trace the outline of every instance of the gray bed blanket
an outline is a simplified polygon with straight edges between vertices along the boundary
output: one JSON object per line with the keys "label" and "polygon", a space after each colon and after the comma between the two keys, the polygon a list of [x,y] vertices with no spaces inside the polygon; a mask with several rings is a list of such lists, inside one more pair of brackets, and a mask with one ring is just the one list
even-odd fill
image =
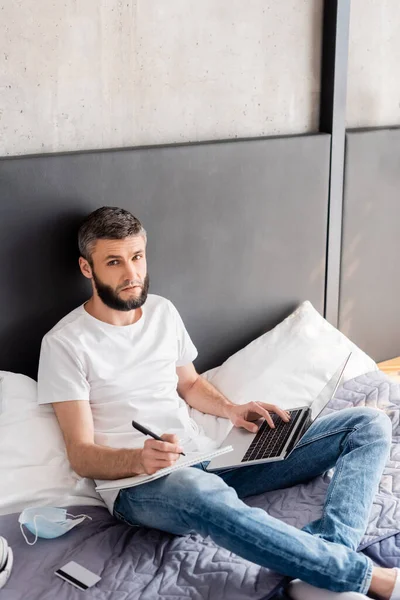
{"label": "gray bed blanket", "polygon": [[[14,551],[15,559],[13,572],[7,585],[0,592],[0,600],[77,600],[83,598],[102,600],[215,600],[258,600],[271,598],[283,579],[280,575],[245,560],[214,544],[211,539],[195,535],[180,537],[145,528],[131,528],[117,521],[104,509],[97,507],[72,507],[69,512],[76,514],[86,513],[92,517],[92,521],[87,520],[64,536],[53,540],[39,540],[35,546],[28,547],[22,538],[17,521],[18,515],[0,516],[0,534],[6,537]],[[371,556],[375,562],[389,566],[399,565],[400,554],[400,516],[399,507],[400,483],[400,448],[398,444],[399,429],[400,386],[380,372],[372,372],[350,381],[340,388],[325,411],[329,412],[352,406],[371,406],[384,409],[393,421],[393,440],[391,456],[384,473],[372,510],[369,525],[359,548]],[[270,514],[299,528],[320,516],[330,477],[328,473],[308,483],[252,497],[245,501],[250,505],[262,507]],[[54,571],[71,560],[76,561],[103,577],[97,585],[83,593],[54,576]]]}

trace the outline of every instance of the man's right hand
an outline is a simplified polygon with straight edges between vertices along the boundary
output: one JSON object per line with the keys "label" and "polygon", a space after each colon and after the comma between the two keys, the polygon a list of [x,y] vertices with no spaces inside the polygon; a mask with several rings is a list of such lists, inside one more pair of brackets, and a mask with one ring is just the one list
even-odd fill
{"label": "man's right hand", "polygon": [[155,473],[159,470],[174,465],[183,450],[179,443],[179,439],[177,435],[171,434],[164,434],[160,437],[165,441],[161,441],[153,439],[147,439],[141,452],[140,461],[143,470],[142,472],[150,475]]}

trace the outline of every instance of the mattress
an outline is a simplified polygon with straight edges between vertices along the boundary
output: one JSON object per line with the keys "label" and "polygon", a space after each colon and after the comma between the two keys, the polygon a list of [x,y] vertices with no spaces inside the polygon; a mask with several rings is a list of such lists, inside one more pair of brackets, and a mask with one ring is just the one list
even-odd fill
{"label": "mattress", "polygon": [[152,529],[130,527],[116,520],[105,508],[89,506],[74,507],[70,509],[72,514],[88,514],[93,520],[86,520],[62,537],[51,540],[39,539],[34,546],[28,546],[23,539],[19,527],[17,514],[0,517],[1,534],[7,539],[14,552],[14,567],[8,583],[0,592],[0,600],[82,600],[82,592],[54,575],[55,570],[73,560],[102,577],[98,584],[84,593],[84,597],[93,600],[165,600],[202,599],[259,600],[266,598],[270,590],[279,584],[281,576],[240,558],[226,550],[217,546],[208,538],[204,539],[197,535],[185,536],[176,536]]}
{"label": "mattress", "polygon": [[[185,599],[206,600],[269,600],[278,593],[284,581],[281,575],[243,559],[217,545],[209,538],[203,538],[199,535],[177,536],[152,529],[132,527],[118,521],[103,507],[91,506],[73,506],[68,511],[75,515],[86,514],[91,517],[63,536],[52,540],[39,539],[33,547],[26,544],[19,529],[18,514],[0,516],[0,532],[8,541],[14,552],[14,566],[10,579],[0,593],[2,600],[79,600],[83,593],[55,576],[54,571],[73,559],[100,576],[102,581],[85,592],[85,598],[100,600],[181,600]],[[373,406],[385,410],[393,422],[393,440],[391,454],[371,511],[369,524],[359,548],[373,559],[374,563],[386,566],[400,566],[400,487],[399,434],[400,386],[381,372],[374,372],[349,381],[340,388],[327,408],[327,412],[355,406]],[[331,476],[329,472],[307,483],[251,497],[245,501],[248,505],[261,507],[273,516],[300,528],[320,516]]]}

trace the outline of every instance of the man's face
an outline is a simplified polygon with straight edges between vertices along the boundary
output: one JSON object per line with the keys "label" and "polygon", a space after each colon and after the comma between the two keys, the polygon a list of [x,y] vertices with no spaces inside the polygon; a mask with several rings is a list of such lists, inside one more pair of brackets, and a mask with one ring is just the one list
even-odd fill
{"label": "man's face", "polygon": [[115,310],[128,311],[141,307],[147,299],[149,284],[149,278],[147,274],[146,253],[146,243],[144,237],[129,237],[121,240],[103,239],[97,240],[92,255],[92,281],[98,295],[105,305]]}

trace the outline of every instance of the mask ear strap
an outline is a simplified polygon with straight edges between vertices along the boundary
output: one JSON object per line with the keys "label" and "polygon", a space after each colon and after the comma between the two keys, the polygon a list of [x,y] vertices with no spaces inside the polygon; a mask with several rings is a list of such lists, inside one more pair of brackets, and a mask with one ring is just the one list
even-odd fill
{"label": "mask ear strap", "polygon": [[32,546],[33,545],[37,542],[38,536],[37,529],[36,520],[39,515],[35,515],[33,519],[35,530],[36,530],[35,539],[33,542],[29,542],[27,538],[23,529],[23,524],[20,524],[20,526],[21,532],[27,544]]}
{"label": "mask ear strap", "polygon": [[88,515],[83,514],[79,515],[73,515],[70,513],[66,512],[66,515],[69,516],[73,517],[74,518],[84,517],[89,519],[92,520],[92,519],[93,518]]}

